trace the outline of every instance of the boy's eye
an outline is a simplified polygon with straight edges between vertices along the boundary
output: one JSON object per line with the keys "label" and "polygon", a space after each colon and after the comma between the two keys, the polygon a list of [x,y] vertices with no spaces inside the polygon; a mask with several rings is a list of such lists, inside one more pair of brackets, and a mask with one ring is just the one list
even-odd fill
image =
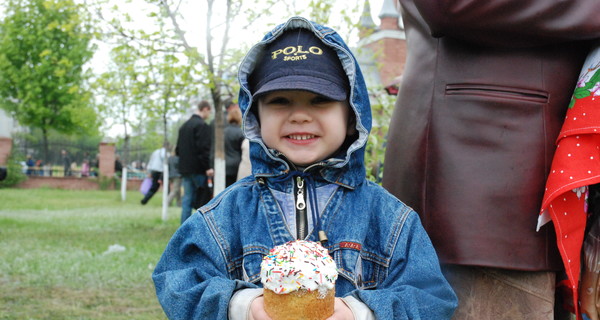
{"label": "boy's eye", "polygon": [[270,104],[270,105],[274,104],[281,105],[285,105],[289,104],[289,99],[282,97],[273,97],[268,99],[267,98],[266,104]]}
{"label": "boy's eye", "polygon": [[321,95],[314,97],[311,101],[312,104],[325,104],[329,103],[334,102],[334,100],[324,96],[319,96]]}

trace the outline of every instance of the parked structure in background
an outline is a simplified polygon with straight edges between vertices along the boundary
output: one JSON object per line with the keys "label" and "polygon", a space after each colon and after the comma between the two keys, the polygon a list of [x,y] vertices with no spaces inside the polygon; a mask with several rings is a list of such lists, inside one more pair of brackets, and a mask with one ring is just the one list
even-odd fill
{"label": "parked structure in background", "polygon": [[381,24],[377,26],[372,19],[369,1],[365,0],[359,28],[359,40],[356,48],[353,50],[361,66],[368,88],[374,88],[383,87],[390,95],[396,95],[402,78],[402,73],[404,69],[406,53],[406,41],[403,23],[400,13],[398,1],[392,0],[384,0],[382,7],[378,16]]}
{"label": "parked structure in background", "polygon": [[7,115],[3,109],[0,109],[0,167],[6,166],[8,157],[12,149],[12,140],[11,136],[14,126],[15,121]]}

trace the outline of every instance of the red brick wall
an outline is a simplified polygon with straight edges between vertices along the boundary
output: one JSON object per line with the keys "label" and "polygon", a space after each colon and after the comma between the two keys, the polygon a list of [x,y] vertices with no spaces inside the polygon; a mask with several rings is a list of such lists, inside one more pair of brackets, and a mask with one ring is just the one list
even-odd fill
{"label": "red brick wall", "polygon": [[405,61],[407,52],[405,40],[387,38],[383,40],[384,44],[383,51],[383,66],[380,71],[383,85],[386,86],[390,84],[393,80],[404,72]]}
{"label": "red brick wall", "polygon": [[389,17],[385,17],[381,19],[380,28],[380,30],[400,30],[398,23],[398,19],[396,18]]}
{"label": "red brick wall", "polygon": [[368,44],[367,46],[376,53],[377,62],[381,80],[383,87],[390,85],[394,79],[403,73],[405,64],[407,50],[406,47],[406,41],[401,39],[389,38],[384,38],[384,39]]}

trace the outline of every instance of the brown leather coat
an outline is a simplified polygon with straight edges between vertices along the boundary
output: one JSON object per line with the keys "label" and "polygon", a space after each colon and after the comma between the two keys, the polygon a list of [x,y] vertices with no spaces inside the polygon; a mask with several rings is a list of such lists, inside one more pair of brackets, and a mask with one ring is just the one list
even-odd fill
{"label": "brown leather coat", "polygon": [[600,0],[549,1],[545,0],[459,0],[451,1],[429,0],[401,0],[408,47],[408,55],[402,84],[389,132],[383,186],[420,213],[423,222],[443,263],[486,266],[523,270],[559,270],[561,266],[551,223],[535,232],[546,178],[555,148],[555,142],[582,64],[590,46],[588,40],[600,37]]}

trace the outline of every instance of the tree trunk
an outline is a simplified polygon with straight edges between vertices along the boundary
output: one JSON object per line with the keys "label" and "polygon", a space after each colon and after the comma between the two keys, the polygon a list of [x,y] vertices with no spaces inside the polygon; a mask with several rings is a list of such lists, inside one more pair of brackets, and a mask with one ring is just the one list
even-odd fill
{"label": "tree trunk", "polygon": [[49,161],[49,150],[48,133],[46,128],[42,128],[43,140],[43,159],[44,163],[48,163]]}
{"label": "tree trunk", "polygon": [[225,120],[223,116],[224,112],[220,96],[220,92],[217,90],[211,90],[214,106],[215,104],[215,109],[214,130],[215,128],[213,144],[214,142],[214,172],[215,174],[213,179],[214,187],[214,194],[218,194],[225,189],[225,177],[226,173],[225,171],[224,124]]}

